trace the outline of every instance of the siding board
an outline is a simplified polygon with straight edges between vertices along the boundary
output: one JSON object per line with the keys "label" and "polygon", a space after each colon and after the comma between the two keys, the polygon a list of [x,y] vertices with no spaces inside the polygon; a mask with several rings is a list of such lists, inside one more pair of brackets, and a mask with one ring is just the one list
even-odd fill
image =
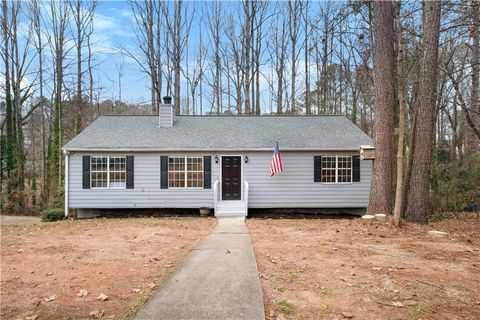
{"label": "siding board", "polygon": [[[313,181],[314,165],[313,155],[321,155],[338,154],[331,152],[282,152],[283,172],[272,177],[268,176],[272,152],[251,152],[242,154],[249,157],[248,163],[242,162],[243,180],[249,181],[249,208],[363,208],[368,206],[372,168],[372,161],[360,161],[361,181],[348,184],[324,184]],[[226,153],[216,154],[212,153],[207,154],[193,152],[188,154],[203,156],[211,156],[211,177],[212,189],[160,189],[160,157],[167,154],[153,153],[135,153],[134,176],[135,182],[134,189],[82,189],[82,156],[91,154],[74,153],[70,155],[69,186],[69,207],[74,208],[186,208],[213,207],[213,185],[215,181],[220,179],[220,163],[214,163],[215,156],[230,155]],[[183,155],[186,153],[172,153],[168,155]],[[341,152],[340,154],[354,155],[354,153]]]}

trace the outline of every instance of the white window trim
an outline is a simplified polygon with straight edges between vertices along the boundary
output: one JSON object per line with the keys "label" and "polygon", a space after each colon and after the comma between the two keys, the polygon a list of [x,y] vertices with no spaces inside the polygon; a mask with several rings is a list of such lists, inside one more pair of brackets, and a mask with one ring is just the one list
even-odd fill
{"label": "white window trim", "polygon": [[[102,189],[121,190],[126,189],[127,177],[127,164],[126,162],[127,160],[125,155],[116,155],[111,157],[116,158],[125,158],[125,187],[110,187],[110,156],[108,155],[93,155],[95,156],[90,156],[90,188],[93,189],[97,189],[95,190]],[[107,187],[93,187],[92,184],[92,169],[91,171],[92,158],[94,157],[98,158],[103,157],[107,157]],[[94,171],[97,172],[104,172],[102,171]],[[114,171],[117,172],[121,172],[119,171]]]}
{"label": "white window trim", "polygon": [[[332,185],[333,184],[337,185],[346,184],[353,184],[353,157],[350,155],[340,155],[340,157],[350,158],[350,162],[351,164],[350,169],[350,173],[351,181],[349,182],[338,182],[338,169],[339,171],[338,165],[338,161],[339,155],[334,155],[336,156],[330,155],[325,155],[325,157],[335,157],[335,182],[321,182],[321,184],[328,184]],[[320,170],[321,170],[323,176],[323,165],[322,167],[323,162],[322,161]]]}
{"label": "white window trim", "polygon": [[[204,172],[204,160],[203,156],[183,155],[185,156],[174,156],[170,157],[170,155],[167,159],[174,158],[181,158],[183,157],[185,161],[184,170],[184,187],[170,187],[170,179],[168,179],[168,189],[180,190],[189,189],[204,189],[204,176],[203,178]],[[203,170],[201,171],[191,171],[194,172],[202,172],[202,186],[200,187],[188,187],[188,180],[187,182],[188,176],[187,171],[188,163],[188,158],[200,158],[202,162],[202,166]],[[168,167],[170,163],[168,159],[168,162]],[[168,173],[169,174],[170,173],[170,169],[169,168]],[[174,172],[178,172],[180,171],[176,171]]]}

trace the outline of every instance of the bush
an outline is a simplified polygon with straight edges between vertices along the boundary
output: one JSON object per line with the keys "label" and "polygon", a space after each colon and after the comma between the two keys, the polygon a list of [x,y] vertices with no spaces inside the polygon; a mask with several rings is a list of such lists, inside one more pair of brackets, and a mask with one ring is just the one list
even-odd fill
{"label": "bush", "polygon": [[64,214],[64,209],[62,208],[49,208],[51,209],[44,210],[42,213],[42,221],[45,222],[51,222],[60,220],[64,219],[65,215]]}
{"label": "bush", "polygon": [[449,159],[443,159],[443,157],[439,157],[437,153],[434,159],[432,177],[432,198],[433,208],[435,212],[457,212],[461,211],[467,206],[473,204],[480,204],[480,184],[477,182],[480,181],[480,153],[469,155],[460,161],[449,161]]}

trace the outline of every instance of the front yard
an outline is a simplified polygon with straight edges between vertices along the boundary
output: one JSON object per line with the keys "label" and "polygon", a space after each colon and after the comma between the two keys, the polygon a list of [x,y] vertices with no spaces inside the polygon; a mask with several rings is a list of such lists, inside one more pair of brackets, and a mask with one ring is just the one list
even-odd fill
{"label": "front yard", "polygon": [[[258,264],[264,297],[267,319],[460,319],[480,319],[480,219],[448,220],[424,226],[409,224],[398,230],[389,224],[368,224],[360,220],[331,219],[311,220],[289,219],[278,220],[249,219],[247,223],[251,233]],[[428,234],[428,230],[439,230],[449,232],[448,238],[434,238]]]}
{"label": "front yard", "polygon": [[144,302],[195,245],[202,238],[211,232],[215,220],[204,218],[139,218],[135,219],[105,219],[66,221],[27,226],[1,225],[1,319],[87,319],[91,318],[122,319],[131,317],[137,307]]}

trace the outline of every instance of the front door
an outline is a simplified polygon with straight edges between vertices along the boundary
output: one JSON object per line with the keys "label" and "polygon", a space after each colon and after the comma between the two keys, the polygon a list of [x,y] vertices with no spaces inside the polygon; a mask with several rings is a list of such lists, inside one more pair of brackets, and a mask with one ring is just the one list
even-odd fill
{"label": "front door", "polygon": [[241,156],[222,156],[222,200],[241,200]]}

